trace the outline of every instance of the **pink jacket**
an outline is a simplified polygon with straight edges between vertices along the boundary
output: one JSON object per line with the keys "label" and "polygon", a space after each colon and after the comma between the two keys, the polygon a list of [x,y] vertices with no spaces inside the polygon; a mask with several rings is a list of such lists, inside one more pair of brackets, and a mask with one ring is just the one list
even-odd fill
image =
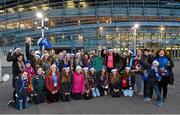
{"label": "pink jacket", "polygon": [[78,93],[84,94],[85,87],[84,84],[84,78],[83,74],[80,74],[76,72],[74,72],[73,75],[73,83],[72,92],[73,94]]}

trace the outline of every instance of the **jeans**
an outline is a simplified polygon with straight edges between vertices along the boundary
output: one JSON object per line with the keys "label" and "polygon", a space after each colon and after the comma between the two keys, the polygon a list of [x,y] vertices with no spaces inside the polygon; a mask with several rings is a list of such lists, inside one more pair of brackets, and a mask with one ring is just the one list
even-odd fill
{"label": "jeans", "polygon": [[97,88],[93,88],[91,89],[92,91],[92,96],[95,97],[99,97],[100,95],[99,89]]}
{"label": "jeans", "polygon": [[125,89],[127,90],[123,90],[123,93],[125,97],[130,96],[128,97],[133,97],[133,90],[129,89]]}
{"label": "jeans", "polygon": [[147,86],[148,84],[147,89],[148,87],[147,93],[147,97],[150,97],[151,95],[150,88],[153,88],[154,89],[156,94],[158,98],[158,101],[162,101],[161,94],[159,89],[158,84],[152,81],[148,81],[148,82]]}
{"label": "jeans", "polygon": [[15,108],[21,110],[24,108],[24,109],[27,108],[27,97],[23,97],[20,99],[18,99],[14,101],[11,105]]}
{"label": "jeans", "polygon": [[142,79],[142,75],[140,74],[136,74],[135,77],[135,82],[137,89],[137,93],[143,93],[144,83],[144,81]]}

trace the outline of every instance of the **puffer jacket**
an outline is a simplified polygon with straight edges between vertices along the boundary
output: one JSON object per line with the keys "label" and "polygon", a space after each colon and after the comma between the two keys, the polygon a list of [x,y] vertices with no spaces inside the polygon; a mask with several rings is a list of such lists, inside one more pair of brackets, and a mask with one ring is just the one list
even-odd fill
{"label": "puffer jacket", "polygon": [[84,82],[84,78],[83,74],[75,72],[73,74],[73,83],[72,92],[73,94],[78,93],[84,94],[85,87]]}

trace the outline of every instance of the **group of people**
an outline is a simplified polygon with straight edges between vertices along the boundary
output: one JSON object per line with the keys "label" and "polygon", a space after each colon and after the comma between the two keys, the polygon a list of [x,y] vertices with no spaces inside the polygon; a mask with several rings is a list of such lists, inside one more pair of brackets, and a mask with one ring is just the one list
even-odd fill
{"label": "group of people", "polygon": [[[57,102],[61,99],[63,102],[70,101],[72,97],[77,100],[84,98],[85,100],[90,99],[101,96],[110,95],[113,97],[119,97],[124,96],[133,97],[134,91],[139,95],[144,95],[144,101],[146,102],[151,100],[153,95],[153,89],[157,96],[157,105],[161,107],[167,98],[168,84],[173,84],[174,80],[174,77],[172,69],[174,66],[173,60],[169,57],[164,49],[160,49],[157,53],[151,52],[147,49],[137,49],[137,54],[134,56],[133,51],[129,50],[123,53],[118,53],[112,49],[93,50],[89,52],[82,50],[72,53],[68,53],[67,51],[63,51],[56,55],[54,50],[44,51],[40,54],[36,53],[36,51],[30,47],[30,41],[27,40],[25,46],[26,60],[20,48],[14,48],[14,51],[10,51],[7,56],[7,61],[12,63],[12,72],[13,74],[12,85],[14,89],[13,95],[13,99],[7,105],[12,106],[20,110],[27,107],[28,102],[32,102],[36,104],[42,103],[46,101],[48,103]],[[162,89],[163,91],[161,96]]]}

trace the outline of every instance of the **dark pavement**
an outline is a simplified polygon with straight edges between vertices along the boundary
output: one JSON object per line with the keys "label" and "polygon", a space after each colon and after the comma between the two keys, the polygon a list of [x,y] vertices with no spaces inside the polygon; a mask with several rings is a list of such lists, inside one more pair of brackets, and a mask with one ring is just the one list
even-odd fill
{"label": "dark pavement", "polygon": [[[169,85],[169,89],[168,96],[167,100],[162,107],[158,107],[155,105],[155,101],[153,100],[149,103],[144,103],[143,101],[143,97],[141,96],[134,95],[134,97],[133,98],[123,97],[117,98],[113,98],[109,96],[100,97],[91,99],[92,100],[79,100],[77,101],[72,99],[70,102],[64,102],[66,103],[61,102],[49,104],[45,103],[39,105],[29,104],[28,108],[21,111],[17,110],[13,108],[9,108],[7,105],[8,101],[12,98],[12,94],[13,90],[11,87],[11,79],[7,82],[0,84],[0,114],[31,114],[52,114],[52,113],[56,114],[61,113],[82,114],[114,114],[112,113],[121,114],[125,114],[123,113],[129,114],[133,113],[138,114],[148,114],[146,113],[153,114],[153,113],[160,114],[176,114],[180,113],[180,76],[179,78],[180,72],[180,61],[175,61],[175,68],[173,69],[175,74],[175,82],[173,86]],[[5,68],[4,70],[3,68],[3,73],[11,73],[11,69]],[[156,97],[157,96],[152,97],[155,99]]]}

